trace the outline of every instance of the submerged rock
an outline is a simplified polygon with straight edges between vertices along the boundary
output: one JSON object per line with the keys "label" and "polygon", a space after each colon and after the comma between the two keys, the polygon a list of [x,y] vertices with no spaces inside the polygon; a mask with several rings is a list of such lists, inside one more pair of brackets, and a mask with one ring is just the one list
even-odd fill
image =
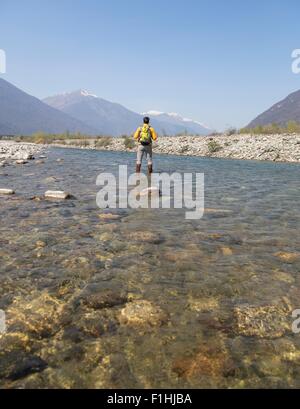
{"label": "submerged rock", "polygon": [[31,299],[24,299],[21,297],[16,298],[15,302],[7,309],[7,326],[9,332],[19,332],[31,334],[39,338],[47,337],[56,332],[59,324],[59,320],[63,310],[63,303],[52,297],[46,293],[42,293]]}
{"label": "submerged rock", "polygon": [[204,312],[217,310],[219,307],[219,300],[216,298],[210,297],[208,298],[201,298],[197,299],[193,298],[190,299],[188,305],[190,310],[198,312]]}
{"label": "submerged rock", "polygon": [[24,353],[25,352],[15,350],[0,356],[0,378],[12,380],[17,380],[23,378],[28,375],[34,373],[43,371],[47,367],[47,363],[39,357],[37,356]]}
{"label": "submerged rock", "polygon": [[282,302],[277,305],[253,306],[247,304],[234,307],[235,330],[238,335],[248,336],[252,336],[260,338],[268,338],[272,339],[281,337],[286,333],[291,331],[291,318],[290,316],[291,308],[288,303],[283,300]]}
{"label": "submerged rock", "polygon": [[277,271],[274,274],[274,279],[275,279],[282,282],[289,284],[293,284],[295,281],[294,277],[290,274],[285,272]]}
{"label": "submerged rock", "polygon": [[103,213],[99,215],[99,218],[102,220],[108,221],[111,220],[117,220],[121,218],[121,216],[117,214],[109,213]]}
{"label": "submerged rock", "polygon": [[233,254],[233,252],[231,248],[227,247],[222,247],[221,249],[223,256],[232,256]]}
{"label": "submerged rock", "polygon": [[127,239],[132,241],[148,243],[159,244],[163,242],[164,241],[163,237],[159,234],[148,231],[130,231],[132,232],[127,232],[125,235]]}
{"label": "submerged rock", "polygon": [[175,373],[181,378],[189,379],[194,378],[205,377],[220,378],[234,375],[235,369],[233,362],[229,357],[227,351],[223,348],[212,349],[206,345],[203,345],[196,354],[190,357],[178,359],[174,363],[172,368]]}
{"label": "submerged rock", "polygon": [[150,302],[145,300],[138,300],[129,303],[121,310],[119,318],[121,324],[123,324],[134,327],[151,327],[160,326],[167,322],[168,318],[166,313],[159,307],[154,305]]}
{"label": "submerged rock", "polygon": [[82,293],[79,298],[80,303],[85,305],[90,308],[96,309],[111,308],[117,306],[124,305],[127,301],[127,297],[121,291],[109,289],[107,288],[103,288],[103,283],[99,284],[90,284],[86,287]]}
{"label": "submerged rock", "polygon": [[282,252],[278,252],[274,255],[282,261],[288,263],[292,263],[298,260],[300,260],[300,253]]}

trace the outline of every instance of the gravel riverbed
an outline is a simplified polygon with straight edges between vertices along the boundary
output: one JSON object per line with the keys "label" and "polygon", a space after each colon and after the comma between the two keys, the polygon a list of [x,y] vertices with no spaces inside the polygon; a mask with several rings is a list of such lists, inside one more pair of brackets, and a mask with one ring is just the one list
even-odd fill
{"label": "gravel riverbed", "polygon": [[[191,136],[163,137],[159,138],[158,142],[153,144],[154,152],[158,154],[166,154],[184,156],[192,156],[252,160],[262,160],[278,162],[300,162],[300,134],[268,135],[255,135],[237,134],[230,136],[225,135],[213,137],[195,137]],[[136,151],[136,144],[129,148],[125,146],[124,138],[106,138],[106,142],[101,147],[99,141],[92,139],[89,141],[65,141],[63,146],[88,149],[94,149],[110,151],[121,151],[132,152]],[[58,147],[63,145],[58,143]]]}
{"label": "gravel riverbed", "polygon": [[43,147],[35,144],[25,143],[19,143],[11,141],[0,141],[0,167],[8,165],[12,163],[23,164],[30,160],[34,159],[36,155],[42,151]]}
{"label": "gravel riverbed", "polygon": [[[252,160],[261,160],[277,162],[289,162],[300,163],[300,134],[264,135],[237,134],[230,136],[226,135],[211,137],[179,136],[177,137],[163,137],[159,138],[158,142],[153,144],[154,153],[159,154],[166,154],[182,156],[192,156]],[[109,151],[134,152],[136,151],[137,144],[133,141],[132,146],[128,147],[128,139],[125,145],[125,138],[108,138],[98,139],[92,138],[89,140],[71,140],[57,141],[50,146],[60,146],[58,147],[89,149]],[[0,167],[11,162],[22,161],[26,161],[32,158],[43,150],[45,146],[28,143],[20,143],[9,141],[0,141]]]}

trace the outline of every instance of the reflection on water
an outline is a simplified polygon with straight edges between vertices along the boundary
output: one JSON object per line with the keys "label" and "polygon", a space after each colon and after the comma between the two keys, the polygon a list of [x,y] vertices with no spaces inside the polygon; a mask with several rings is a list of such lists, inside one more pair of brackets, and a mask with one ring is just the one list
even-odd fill
{"label": "reflection on water", "polygon": [[[299,166],[293,165],[160,156],[156,158],[156,170],[167,172],[205,172],[207,212],[202,220],[186,221],[183,210],[113,210],[114,216],[101,217],[102,211],[96,207],[96,177],[102,171],[118,173],[118,164],[134,165],[134,156],[129,154],[52,149],[43,165],[36,161],[22,167],[7,167],[0,170],[1,187],[12,187],[17,193],[15,197],[0,197],[1,214],[0,241],[0,308],[6,312],[8,333],[0,337],[0,386],[19,388],[69,388],[232,387],[300,387],[300,335],[293,335],[291,311],[300,307]],[[62,202],[39,200],[47,189],[69,191],[77,198]]]}

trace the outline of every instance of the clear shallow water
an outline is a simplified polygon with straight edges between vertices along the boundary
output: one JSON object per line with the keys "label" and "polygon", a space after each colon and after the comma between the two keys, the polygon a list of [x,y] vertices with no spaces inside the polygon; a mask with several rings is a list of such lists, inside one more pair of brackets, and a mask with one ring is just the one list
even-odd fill
{"label": "clear shallow water", "polygon": [[[119,219],[100,219],[102,211],[96,207],[95,198],[98,188],[95,184],[97,175],[103,171],[117,173],[119,164],[129,164],[133,171],[135,156],[130,154],[58,149],[50,149],[43,165],[34,161],[25,166],[0,169],[1,186],[16,189],[16,197],[0,197],[1,214],[0,237],[0,308],[7,313],[8,333],[0,339],[0,387],[38,388],[83,387],[93,388],[204,387],[300,387],[300,336],[292,333],[291,310],[300,307],[299,251],[300,204],[299,183],[300,169],[298,165],[165,156],[156,156],[155,171],[174,172],[205,172],[205,195],[207,212],[202,220],[186,221],[183,210],[113,210]],[[60,202],[32,200],[33,196],[42,196],[47,189],[70,191],[77,199]]]}

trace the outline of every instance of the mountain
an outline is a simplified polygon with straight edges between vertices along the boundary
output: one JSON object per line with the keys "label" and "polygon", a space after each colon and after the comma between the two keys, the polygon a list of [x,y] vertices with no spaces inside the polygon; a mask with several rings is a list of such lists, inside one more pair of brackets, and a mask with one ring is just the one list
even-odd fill
{"label": "mountain", "polygon": [[[99,134],[118,136],[125,134],[130,134],[142,123],[143,115],[134,112],[117,103],[113,103],[99,97],[85,90],[79,90],[77,91],[58,95],[44,99],[44,102],[51,106],[64,112],[96,129]],[[163,114],[151,111],[148,116],[151,116],[151,123],[158,133],[162,134],[173,135],[180,133],[196,133],[207,134],[212,132],[200,124],[173,114]]]}
{"label": "mountain", "polygon": [[62,133],[66,131],[88,133],[96,133],[93,129],[74,118],[64,113],[49,106],[38,99],[22,91],[8,82],[0,78],[0,135],[13,135],[17,134],[30,135],[35,132],[42,131],[49,133]]}
{"label": "mountain", "polygon": [[281,125],[286,125],[287,122],[291,121],[295,121],[300,123],[300,90],[289,95],[286,98],[272,106],[271,108],[264,112],[252,121],[247,127],[252,128],[261,125],[268,125],[274,123]]}
{"label": "mountain", "polygon": [[178,133],[185,133],[191,135],[195,134],[206,135],[210,134],[213,130],[208,128],[208,127],[201,123],[188,118],[183,117],[179,114],[175,113],[167,113],[156,111],[149,111],[141,115],[147,115],[152,118],[155,117],[157,121],[158,121],[167,128],[171,126],[176,126],[181,129]]}
{"label": "mountain", "polygon": [[99,134],[108,135],[119,136],[123,134],[130,134],[137,128],[141,121],[141,116],[138,114],[131,111],[119,104],[110,102],[96,96],[84,90],[81,90],[70,93],[66,93],[44,99],[45,103],[52,107],[60,110],[65,113],[70,115],[79,120],[96,129]]}

